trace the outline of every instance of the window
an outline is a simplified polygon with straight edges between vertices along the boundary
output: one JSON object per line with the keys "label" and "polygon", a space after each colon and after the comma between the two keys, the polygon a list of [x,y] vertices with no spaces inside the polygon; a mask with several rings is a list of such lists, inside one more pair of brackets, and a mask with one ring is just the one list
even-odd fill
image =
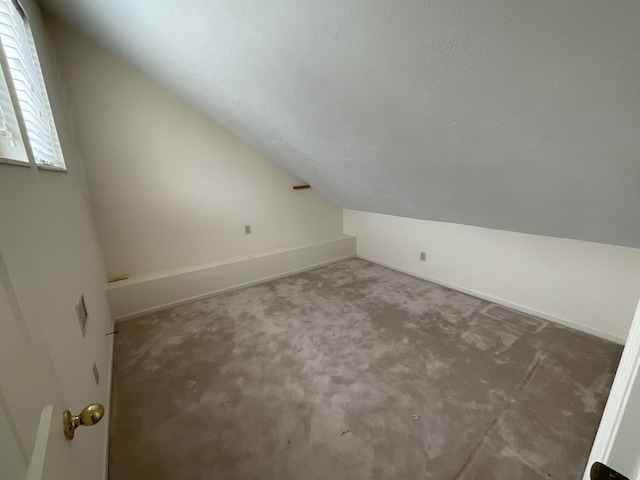
{"label": "window", "polygon": [[[31,153],[37,165],[64,169],[65,165],[34,42],[25,13],[15,0],[0,0],[0,45],[2,52],[2,66],[5,82],[0,87],[7,86],[7,93],[3,96],[0,91],[0,105],[2,109],[0,117],[0,156],[13,161],[24,161],[20,154],[21,148]],[[20,132],[26,133],[27,145],[22,144]],[[16,103],[19,111],[17,116],[15,109]]]}
{"label": "window", "polygon": [[0,70],[0,157],[4,163],[12,163],[29,165],[29,158],[23,141],[21,132],[7,80],[1,68]]}

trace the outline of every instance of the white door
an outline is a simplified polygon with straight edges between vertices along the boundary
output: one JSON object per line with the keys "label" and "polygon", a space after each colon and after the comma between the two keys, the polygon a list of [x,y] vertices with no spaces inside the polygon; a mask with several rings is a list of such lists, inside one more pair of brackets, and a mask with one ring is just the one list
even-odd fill
{"label": "white door", "polygon": [[37,344],[29,335],[21,314],[20,306],[17,301],[0,250],[0,480],[30,480],[69,480],[82,479],[83,459],[77,457],[73,444],[65,438],[62,426],[62,413],[66,408],[61,402],[61,392],[48,352],[33,347]]}
{"label": "white door", "polygon": [[589,470],[594,462],[600,462],[632,480],[640,480],[640,304],[639,302],[634,319],[612,387],[596,438],[592,449],[583,480],[590,480]]}

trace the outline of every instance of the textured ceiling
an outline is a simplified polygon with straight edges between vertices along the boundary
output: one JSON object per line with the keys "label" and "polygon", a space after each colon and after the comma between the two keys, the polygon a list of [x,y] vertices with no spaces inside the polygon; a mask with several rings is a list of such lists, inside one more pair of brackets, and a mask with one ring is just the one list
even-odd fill
{"label": "textured ceiling", "polygon": [[640,0],[411,0],[407,1],[193,0],[40,0],[44,8],[139,68],[270,157],[346,208],[524,232],[640,247]]}

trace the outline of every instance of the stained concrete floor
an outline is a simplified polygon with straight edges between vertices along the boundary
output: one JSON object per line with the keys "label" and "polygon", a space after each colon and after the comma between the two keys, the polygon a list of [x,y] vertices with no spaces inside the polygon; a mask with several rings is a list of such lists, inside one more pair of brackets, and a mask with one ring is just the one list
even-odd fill
{"label": "stained concrete floor", "polygon": [[356,258],[307,272],[166,310],[120,324],[115,350],[109,472],[111,480],[358,479],[518,480],[577,479],[581,476],[605,403],[622,347]]}

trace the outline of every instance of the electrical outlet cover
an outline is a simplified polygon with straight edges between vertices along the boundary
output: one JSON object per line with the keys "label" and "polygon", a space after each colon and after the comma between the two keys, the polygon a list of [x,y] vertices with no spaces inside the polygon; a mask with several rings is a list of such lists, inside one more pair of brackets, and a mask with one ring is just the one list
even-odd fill
{"label": "electrical outlet cover", "polygon": [[422,261],[426,261],[426,252],[420,252],[420,260]]}

